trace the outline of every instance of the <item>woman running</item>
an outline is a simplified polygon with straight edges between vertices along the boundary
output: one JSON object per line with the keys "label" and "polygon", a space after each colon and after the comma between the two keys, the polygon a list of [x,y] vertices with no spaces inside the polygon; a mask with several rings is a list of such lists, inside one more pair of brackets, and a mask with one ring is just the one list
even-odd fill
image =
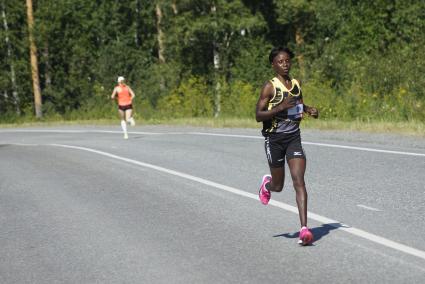
{"label": "woman running", "polygon": [[125,78],[121,76],[117,79],[118,85],[114,89],[111,96],[111,99],[115,99],[116,94],[118,97],[118,109],[121,121],[121,125],[124,135],[124,139],[128,139],[127,127],[127,123],[130,123],[131,127],[135,125],[135,121],[132,115],[132,100],[134,99],[135,95],[133,91],[129,86],[125,84]]}
{"label": "woman running", "polygon": [[265,150],[271,174],[263,176],[259,194],[260,201],[264,204],[267,205],[271,197],[271,192],[281,192],[284,186],[285,170],[285,158],[286,158],[296,194],[296,198],[301,226],[298,243],[302,245],[307,245],[313,243],[313,235],[307,226],[307,193],[304,178],[306,167],[306,157],[301,144],[301,138],[299,125],[305,112],[315,118],[318,118],[318,111],[315,107],[311,107],[304,104],[300,85],[299,81],[290,77],[291,60],[294,55],[290,49],[282,47],[277,47],[272,49],[269,55],[269,60],[276,75],[273,79],[265,83],[261,91],[259,99],[256,106],[256,120],[263,123],[262,133],[265,138]]}

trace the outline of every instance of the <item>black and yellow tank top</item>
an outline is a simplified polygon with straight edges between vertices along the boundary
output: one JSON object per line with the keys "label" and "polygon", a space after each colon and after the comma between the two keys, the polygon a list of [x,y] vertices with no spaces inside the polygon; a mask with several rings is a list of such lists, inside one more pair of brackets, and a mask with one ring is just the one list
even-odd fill
{"label": "black and yellow tank top", "polygon": [[269,133],[293,133],[299,130],[299,124],[302,119],[304,110],[302,92],[299,83],[295,78],[291,80],[292,86],[289,91],[280,80],[276,77],[269,81],[274,85],[274,94],[268,105],[268,110],[272,109],[282,102],[285,97],[291,96],[296,97],[296,105],[289,109],[279,112],[276,116],[269,120],[263,122],[263,127],[262,131],[263,135],[267,135]]}

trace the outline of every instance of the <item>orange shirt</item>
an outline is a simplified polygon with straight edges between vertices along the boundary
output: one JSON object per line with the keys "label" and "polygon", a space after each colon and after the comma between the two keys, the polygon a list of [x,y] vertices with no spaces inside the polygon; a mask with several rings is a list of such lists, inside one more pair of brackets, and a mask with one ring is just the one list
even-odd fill
{"label": "orange shirt", "polygon": [[128,105],[132,104],[132,100],[131,95],[129,89],[126,85],[122,84],[115,87],[117,92],[118,98],[118,105],[125,106],[123,105]]}

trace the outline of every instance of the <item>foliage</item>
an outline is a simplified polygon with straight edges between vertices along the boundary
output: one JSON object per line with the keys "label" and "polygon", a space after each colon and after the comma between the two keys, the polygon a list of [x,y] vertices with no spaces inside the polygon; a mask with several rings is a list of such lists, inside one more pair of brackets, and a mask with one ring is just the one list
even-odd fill
{"label": "foliage", "polygon": [[225,87],[225,94],[222,103],[222,107],[223,115],[228,117],[247,118],[255,118],[255,107],[258,97],[259,93],[259,89],[257,89],[249,83],[245,83],[242,81],[235,81]]}
{"label": "foliage", "polygon": [[172,90],[170,94],[159,99],[157,110],[165,117],[169,116],[174,118],[185,117],[208,117],[212,116],[213,110],[213,105],[211,93],[205,80],[198,77],[191,77],[179,85],[176,89]]}
{"label": "foliage", "polygon": [[[65,119],[116,118],[116,107],[108,98],[119,75],[124,75],[136,93],[135,113],[144,119],[175,117],[212,117],[217,110],[222,117],[252,118],[261,85],[273,76],[267,57],[271,47],[278,45],[288,46],[296,52],[292,74],[302,80],[306,103],[318,107],[323,118],[349,120],[425,121],[425,76],[425,2],[418,0],[346,0],[267,0],[263,1],[245,0],[132,0],[126,1],[36,0],[34,6],[36,44],[38,49],[39,73],[45,116]],[[4,11],[8,25],[0,27],[0,122],[33,118],[33,101],[25,1],[1,1],[0,10]],[[14,87],[12,83],[11,68],[15,71],[16,85],[22,117],[17,116],[12,98]],[[166,62],[160,62],[157,55],[161,48]],[[157,17],[158,7],[163,15],[160,24]],[[163,47],[158,36],[161,30],[163,37]]]}

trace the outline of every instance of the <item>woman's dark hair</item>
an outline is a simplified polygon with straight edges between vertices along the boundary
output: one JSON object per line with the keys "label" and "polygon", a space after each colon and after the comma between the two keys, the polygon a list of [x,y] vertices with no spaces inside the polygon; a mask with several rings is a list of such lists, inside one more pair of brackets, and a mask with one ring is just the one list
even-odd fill
{"label": "woman's dark hair", "polygon": [[289,48],[280,46],[278,47],[274,47],[271,51],[269,55],[269,62],[272,63],[273,63],[274,58],[281,52],[285,52],[286,53],[290,56],[291,60],[294,56],[294,54]]}

